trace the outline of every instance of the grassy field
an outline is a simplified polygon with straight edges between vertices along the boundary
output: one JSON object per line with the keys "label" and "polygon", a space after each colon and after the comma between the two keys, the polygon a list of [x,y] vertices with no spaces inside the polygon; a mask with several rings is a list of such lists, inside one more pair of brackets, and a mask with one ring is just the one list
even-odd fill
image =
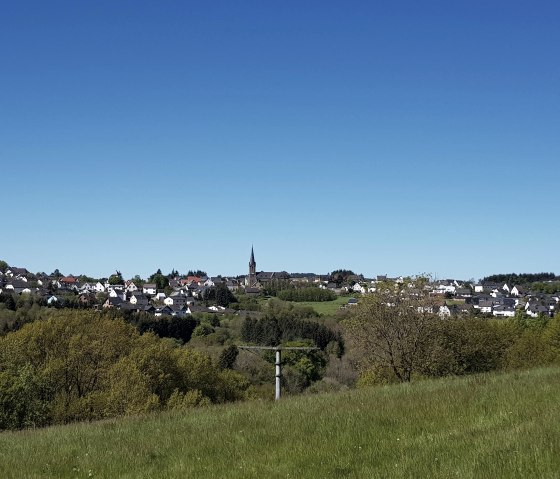
{"label": "grassy field", "polygon": [[318,313],[322,315],[329,316],[334,315],[340,308],[340,306],[347,304],[351,296],[346,296],[342,297],[337,297],[334,301],[314,302],[298,302],[293,304],[304,306],[310,306],[314,308]]}
{"label": "grassy field", "polygon": [[425,477],[497,478],[560,477],[560,367],[511,374],[474,376],[321,395],[289,398],[279,403],[252,402],[137,418],[0,434],[0,478],[78,478],[82,477],[125,478],[329,478]]}

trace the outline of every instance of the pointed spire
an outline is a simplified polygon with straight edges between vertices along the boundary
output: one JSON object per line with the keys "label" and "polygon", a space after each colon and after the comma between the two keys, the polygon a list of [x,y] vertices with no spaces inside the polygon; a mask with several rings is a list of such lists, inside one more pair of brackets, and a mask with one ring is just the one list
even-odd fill
{"label": "pointed spire", "polygon": [[254,264],[255,263],[254,256],[253,244],[251,250],[250,264]]}

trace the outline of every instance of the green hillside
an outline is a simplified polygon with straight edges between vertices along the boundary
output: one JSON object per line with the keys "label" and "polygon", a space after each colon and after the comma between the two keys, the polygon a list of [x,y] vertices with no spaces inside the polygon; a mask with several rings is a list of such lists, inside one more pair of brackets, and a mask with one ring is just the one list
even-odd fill
{"label": "green hillside", "polygon": [[560,368],[547,368],[517,373],[470,376],[330,394],[287,398],[278,404],[267,402],[250,402],[142,417],[0,434],[0,478],[84,477],[173,478],[322,478],[423,477],[498,478],[557,477],[560,473]]}

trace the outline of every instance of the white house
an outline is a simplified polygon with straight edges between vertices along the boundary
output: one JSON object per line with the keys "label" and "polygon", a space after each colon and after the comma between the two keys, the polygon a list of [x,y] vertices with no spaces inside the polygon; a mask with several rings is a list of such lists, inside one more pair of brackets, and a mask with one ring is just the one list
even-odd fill
{"label": "white house", "polygon": [[366,293],[366,288],[358,283],[355,283],[353,287],[352,286],[352,291],[357,292],[364,294]]}
{"label": "white house", "polygon": [[493,308],[493,301],[489,300],[481,300],[478,305],[478,309],[480,309],[481,313],[491,313]]}
{"label": "white house", "polygon": [[441,282],[433,291],[434,293],[439,294],[447,294],[445,293],[455,294],[456,292],[457,287],[455,284],[444,281],[446,282]]}
{"label": "white house", "polygon": [[140,304],[145,305],[147,305],[149,301],[148,302],[148,298],[143,295],[143,294],[139,292],[136,292],[131,295],[129,302],[134,305]]}
{"label": "white house", "polygon": [[515,315],[515,309],[511,307],[498,305],[496,306],[495,306],[492,312],[493,316],[500,317],[514,317]]}
{"label": "white house", "polygon": [[510,293],[511,295],[516,296],[518,297],[523,295],[524,293],[523,288],[522,290],[521,286],[516,285],[511,289]]}
{"label": "white house", "polygon": [[142,292],[145,294],[151,295],[152,296],[157,294],[157,288],[156,284],[151,283],[147,283],[143,285]]}
{"label": "white house", "polygon": [[101,282],[97,282],[94,288],[96,292],[101,293],[105,292],[106,288],[105,287]]}
{"label": "white house", "polygon": [[114,298],[119,298],[123,300],[124,301],[126,301],[127,297],[126,296],[126,292],[118,291],[114,289],[109,289],[109,297]]}

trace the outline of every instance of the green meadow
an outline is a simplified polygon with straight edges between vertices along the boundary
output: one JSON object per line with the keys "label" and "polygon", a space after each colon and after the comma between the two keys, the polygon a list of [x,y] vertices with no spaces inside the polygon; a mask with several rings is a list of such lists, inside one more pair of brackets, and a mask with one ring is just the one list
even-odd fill
{"label": "green meadow", "polygon": [[339,311],[341,306],[346,305],[351,296],[338,296],[335,300],[331,301],[313,302],[294,302],[293,304],[300,306],[310,306],[318,313],[325,316],[331,316],[335,314]]}
{"label": "green meadow", "polygon": [[93,423],[83,423],[0,434],[0,477],[5,478],[153,478],[327,478],[426,477],[498,478],[560,477],[560,368],[554,367],[521,372],[442,379],[329,394],[287,397],[278,403],[255,401]]}

